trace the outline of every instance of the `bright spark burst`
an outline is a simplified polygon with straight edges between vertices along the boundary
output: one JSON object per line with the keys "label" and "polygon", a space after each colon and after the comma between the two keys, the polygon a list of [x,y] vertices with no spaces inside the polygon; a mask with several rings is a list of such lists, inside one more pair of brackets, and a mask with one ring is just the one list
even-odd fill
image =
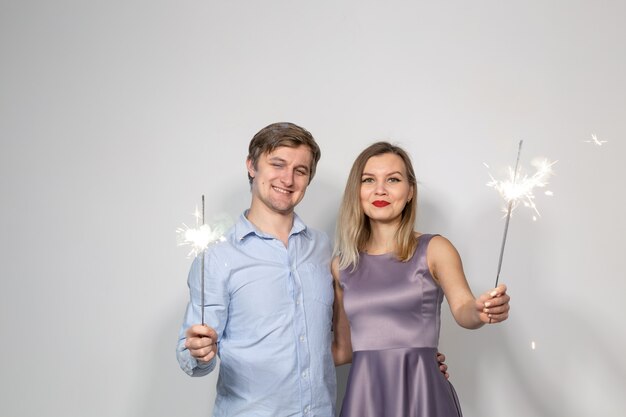
{"label": "bright spark burst", "polygon": [[586,143],[591,143],[597,146],[602,146],[603,144],[609,142],[607,141],[598,139],[596,134],[593,134],[591,135],[592,139],[590,140],[583,141]]}
{"label": "bright spark burst", "polygon": [[535,341],[531,341],[531,349],[534,350],[536,349],[536,345]]}
{"label": "bright spark burst", "polygon": [[[519,168],[517,175],[511,167],[508,168],[508,177],[504,180],[497,180],[490,174],[491,181],[486,185],[497,190],[505,202],[504,211],[506,214],[508,210],[508,205],[512,203],[511,211],[515,210],[521,202],[526,207],[530,208],[534,213],[533,220],[536,220],[540,215],[535,202],[534,188],[538,187],[541,188],[546,187],[548,183],[548,179],[553,173],[552,167],[557,161],[551,162],[546,159],[538,159],[530,163],[535,167],[536,171],[532,176],[524,173]],[[545,195],[551,196],[554,194],[550,191],[546,191]],[[488,168],[488,164],[483,164]]]}
{"label": "bright spark burst", "polygon": [[187,257],[194,257],[205,250],[210,245],[225,240],[224,235],[232,223],[230,220],[224,217],[215,222],[211,225],[205,224],[200,224],[202,216],[197,206],[193,215],[196,220],[196,227],[192,228],[183,223],[182,227],[176,229],[177,234],[178,246],[190,246],[191,249]]}

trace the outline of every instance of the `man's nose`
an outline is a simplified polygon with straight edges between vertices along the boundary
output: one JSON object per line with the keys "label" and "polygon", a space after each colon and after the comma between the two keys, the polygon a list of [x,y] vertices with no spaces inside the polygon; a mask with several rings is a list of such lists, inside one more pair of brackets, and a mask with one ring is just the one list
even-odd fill
{"label": "man's nose", "polygon": [[289,186],[293,184],[294,177],[294,173],[293,171],[289,169],[284,169],[281,175],[281,182],[284,184]]}

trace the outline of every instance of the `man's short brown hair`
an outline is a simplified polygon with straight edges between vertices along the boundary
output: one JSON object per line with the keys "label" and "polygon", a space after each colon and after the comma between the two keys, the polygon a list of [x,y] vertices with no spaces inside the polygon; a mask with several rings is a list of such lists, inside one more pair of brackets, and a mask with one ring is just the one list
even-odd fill
{"label": "man's short brown hair", "polygon": [[[321,151],[310,132],[300,126],[287,122],[280,122],[271,124],[260,130],[252,139],[249,145],[249,149],[248,158],[256,170],[258,160],[264,153],[270,153],[275,149],[282,146],[294,148],[304,145],[309,147],[312,156],[311,160],[309,184],[313,178],[316,170],[316,166],[321,156]],[[253,179],[248,172],[248,178],[251,185]]]}

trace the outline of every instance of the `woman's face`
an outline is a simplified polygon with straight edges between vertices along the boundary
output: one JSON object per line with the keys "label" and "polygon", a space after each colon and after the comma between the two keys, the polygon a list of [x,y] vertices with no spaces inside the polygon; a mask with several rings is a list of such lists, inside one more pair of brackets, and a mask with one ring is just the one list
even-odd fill
{"label": "woman's face", "polygon": [[361,204],[365,214],[374,222],[393,223],[400,221],[402,212],[406,204],[413,196],[414,191],[408,179],[404,162],[398,155],[390,153],[371,157],[365,165],[361,178]]}

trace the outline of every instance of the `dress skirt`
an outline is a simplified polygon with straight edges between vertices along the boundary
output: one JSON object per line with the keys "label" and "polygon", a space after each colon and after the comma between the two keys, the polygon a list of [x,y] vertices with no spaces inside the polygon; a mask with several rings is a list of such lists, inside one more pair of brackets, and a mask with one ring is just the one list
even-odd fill
{"label": "dress skirt", "polygon": [[393,348],[382,350],[366,350],[354,352],[348,383],[341,411],[341,417],[461,417],[462,415],[456,393],[452,385],[441,372],[436,358],[437,348]]}

